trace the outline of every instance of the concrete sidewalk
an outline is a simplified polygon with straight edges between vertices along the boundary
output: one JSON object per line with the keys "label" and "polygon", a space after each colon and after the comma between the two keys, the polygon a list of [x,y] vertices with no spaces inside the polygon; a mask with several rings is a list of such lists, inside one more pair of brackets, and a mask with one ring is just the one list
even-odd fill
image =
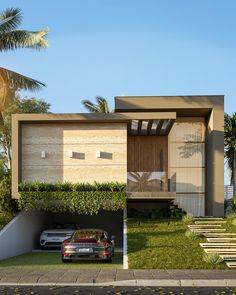
{"label": "concrete sidewalk", "polygon": [[2,268],[0,271],[0,285],[22,285],[45,286],[99,286],[103,285],[124,286],[174,286],[223,287],[227,286],[232,287],[236,287],[236,270],[139,270],[103,269],[70,269],[72,270],[64,269],[57,270],[43,269],[13,269]]}

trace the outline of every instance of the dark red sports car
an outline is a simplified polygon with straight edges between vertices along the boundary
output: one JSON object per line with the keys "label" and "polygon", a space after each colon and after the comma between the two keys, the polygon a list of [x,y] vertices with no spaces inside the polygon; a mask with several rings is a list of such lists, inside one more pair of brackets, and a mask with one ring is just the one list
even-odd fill
{"label": "dark red sports car", "polygon": [[65,240],[62,244],[61,250],[62,262],[70,262],[74,260],[93,260],[91,259],[102,260],[108,262],[112,262],[112,256],[114,256],[114,236],[109,239],[106,231],[98,229],[81,229],[76,231],[69,239]]}

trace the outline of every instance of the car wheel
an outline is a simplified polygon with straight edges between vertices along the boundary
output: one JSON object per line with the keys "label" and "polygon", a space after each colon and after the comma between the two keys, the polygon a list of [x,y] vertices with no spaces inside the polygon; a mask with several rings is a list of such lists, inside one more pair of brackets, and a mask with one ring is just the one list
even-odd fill
{"label": "car wheel", "polygon": [[73,261],[70,259],[65,259],[62,257],[61,259],[63,263],[69,263]]}

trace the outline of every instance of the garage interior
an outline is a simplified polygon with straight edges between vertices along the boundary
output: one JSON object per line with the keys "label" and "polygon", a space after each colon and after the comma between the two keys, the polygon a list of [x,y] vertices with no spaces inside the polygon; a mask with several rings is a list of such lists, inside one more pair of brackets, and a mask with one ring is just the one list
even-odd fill
{"label": "garage interior", "polygon": [[101,211],[96,215],[83,215],[68,213],[51,213],[43,214],[41,218],[44,218],[43,226],[38,234],[38,239],[36,234],[35,249],[39,249],[39,238],[42,231],[48,229],[52,223],[57,223],[66,224],[70,223],[74,223],[78,224],[79,228],[83,229],[87,228],[92,229],[102,229],[108,232],[108,237],[115,236],[115,245],[120,248],[123,246],[123,212],[124,211],[120,210],[115,212],[109,211]]}

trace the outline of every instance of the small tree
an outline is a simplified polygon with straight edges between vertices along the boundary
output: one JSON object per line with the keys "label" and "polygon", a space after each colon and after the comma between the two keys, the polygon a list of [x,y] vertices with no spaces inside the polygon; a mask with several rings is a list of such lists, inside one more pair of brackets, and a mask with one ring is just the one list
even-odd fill
{"label": "small tree", "polygon": [[15,113],[48,113],[50,108],[50,104],[45,101],[41,99],[36,99],[35,97],[31,98],[24,98],[22,99],[17,95],[8,106],[2,113],[2,120],[0,123],[0,145],[2,149],[1,158],[6,169],[9,170],[11,169],[11,115]]}
{"label": "small tree", "polygon": [[6,174],[0,182],[0,210],[1,212],[10,213],[15,211],[16,209],[15,203],[11,196],[11,180],[10,175],[8,175]]}
{"label": "small tree", "polygon": [[15,202],[11,198],[11,150],[11,118],[12,114],[17,113],[48,113],[50,106],[50,104],[41,99],[31,98],[24,98],[22,99],[18,96],[12,100],[12,101],[8,106],[2,113],[3,116],[0,122],[0,145],[1,149],[0,156],[0,211],[11,212],[16,210]]}

